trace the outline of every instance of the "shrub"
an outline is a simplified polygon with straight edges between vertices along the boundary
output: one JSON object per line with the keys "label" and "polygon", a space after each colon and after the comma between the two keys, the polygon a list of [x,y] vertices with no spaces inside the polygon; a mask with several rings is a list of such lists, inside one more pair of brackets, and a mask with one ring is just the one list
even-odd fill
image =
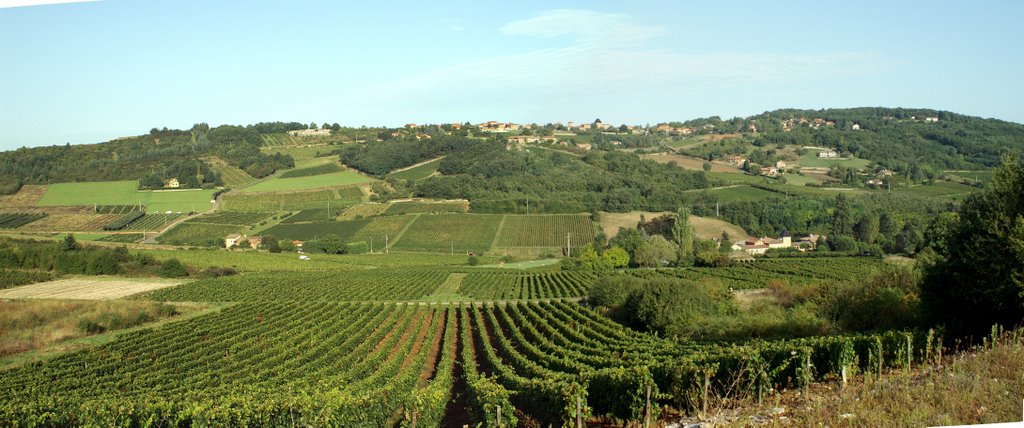
{"label": "shrub", "polygon": [[467,260],[467,264],[470,266],[476,266],[480,264],[480,259],[476,256],[469,256]]}
{"label": "shrub", "polygon": [[189,275],[186,269],[177,259],[173,258],[163,262],[158,272],[161,277],[170,278],[175,278]]}

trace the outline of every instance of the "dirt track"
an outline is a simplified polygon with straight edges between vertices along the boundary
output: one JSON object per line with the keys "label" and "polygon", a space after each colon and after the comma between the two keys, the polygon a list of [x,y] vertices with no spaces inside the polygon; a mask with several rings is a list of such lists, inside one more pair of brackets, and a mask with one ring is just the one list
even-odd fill
{"label": "dirt track", "polygon": [[145,278],[141,279],[102,277],[94,278],[80,278],[66,279],[20,286],[0,291],[0,299],[75,299],[96,300],[115,299],[139,293],[177,285],[183,281],[163,280]]}

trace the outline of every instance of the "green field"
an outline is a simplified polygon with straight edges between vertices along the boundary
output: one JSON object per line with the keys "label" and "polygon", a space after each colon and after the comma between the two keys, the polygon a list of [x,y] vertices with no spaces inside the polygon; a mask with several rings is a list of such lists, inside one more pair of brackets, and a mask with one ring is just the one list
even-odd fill
{"label": "green field", "polygon": [[441,159],[437,159],[418,166],[401,171],[388,174],[389,177],[400,179],[416,180],[425,178],[437,172]]}
{"label": "green field", "polygon": [[988,170],[982,171],[945,171],[946,174],[948,174],[959,177],[972,182],[977,181],[984,183],[986,183],[992,179],[994,175],[994,171]]}
{"label": "green field", "polygon": [[821,184],[821,181],[810,176],[797,174],[787,173],[788,174],[783,174],[782,178],[785,178],[787,185],[800,186],[804,186],[809,183],[812,184]]}
{"label": "green field", "polygon": [[857,158],[821,158],[817,157],[817,153],[810,153],[800,157],[800,167],[806,167],[827,168],[833,165],[837,165],[848,168],[865,168],[872,162],[868,160]]}
{"label": "green field", "polygon": [[292,178],[314,176],[344,171],[343,168],[335,162],[331,162],[320,165],[303,168],[298,168],[286,171],[280,174],[279,178]]}
{"label": "green field", "polygon": [[892,192],[899,193],[930,197],[952,201],[958,201],[964,198],[971,193],[979,190],[971,186],[947,181],[936,181],[935,184],[923,184],[907,188],[901,187],[897,189],[893,189]]}
{"label": "green field", "polygon": [[342,171],[333,173],[291,178],[272,178],[242,189],[245,192],[259,192],[293,190],[299,190],[321,188],[336,187],[354,184],[366,183],[374,181],[370,178],[351,171]]}
{"label": "green field", "polygon": [[707,190],[707,194],[716,196],[720,202],[727,202],[775,197],[780,195],[772,192],[749,186],[739,186],[735,187]]}
{"label": "green field", "polygon": [[465,254],[469,252],[482,253],[490,249],[502,217],[501,215],[470,214],[422,214],[413,222],[399,240],[391,247],[396,250],[458,253]]}
{"label": "green field", "polygon": [[105,182],[70,183],[51,184],[38,202],[40,206],[82,205],[88,206],[99,205],[145,205],[148,212],[163,212],[167,211],[182,212],[194,211],[199,212],[210,210],[213,190],[137,191],[137,181],[107,181]]}
{"label": "green field", "polygon": [[593,244],[595,233],[594,226],[588,214],[555,214],[553,215],[506,215],[496,241],[496,247],[565,247],[569,238],[573,247]]}
{"label": "green field", "polygon": [[242,170],[236,167],[220,161],[221,162],[210,162],[211,167],[215,172],[219,173],[226,187],[233,188],[237,188],[252,183],[255,179]]}
{"label": "green field", "polygon": [[705,174],[710,178],[713,179],[723,180],[730,183],[737,184],[744,184],[752,182],[761,183],[775,180],[762,176],[741,173],[725,172],[709,172]]}
{"label": "green field", "polygon": [[338,221],[326,222],[279,224],[262,231],[260,235],[273,235],[279,239],[296,240],[313,240],[328,234],[334,234],[339,236],[343,240],[347,242],[351,241],[358,231],[370,222],[367,218],[362,220]]}
{"label": "green field", "polygon": [[231,192],[222,196],[222,209],[227,210],[254,211],[272,211],[318,209],[327,209],[329,205],[332,210],[361,202],[363,198],[363,192],[357,187],[346,187],[342,188],[295,192],[280,192],[246,193]]}
{"label": "green field", "polygon": [[369,223],[359,230],[353,237],[353,241],[362,241],[373,244],[373,248],[383,248],[385,241],[394,242],[399,236],[400,232],[406,228],[412,221],[416,220],[416,216],[412,215],[404,215],[402,216],[397,216],[375,217],[371,218]]}

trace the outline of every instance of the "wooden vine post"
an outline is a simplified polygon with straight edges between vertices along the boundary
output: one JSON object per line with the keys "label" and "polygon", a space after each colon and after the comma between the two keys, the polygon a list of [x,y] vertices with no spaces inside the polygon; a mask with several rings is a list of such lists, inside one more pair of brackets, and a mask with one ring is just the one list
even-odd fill
{"label": "wooden vine post", "polygon": [[650,428],[651,410],[651,405],[650,401],[651,395],[651,386],[649,383],[646,388],[646,402],[645,406],[644,427],[646,428]]}
{"label": "wooden vine post", "polygon": [[707,416],[708,410],[709,401],[708,394],[709,396],[710,379],[711,375],[710,371],[704,371],[704,381],[702,399],[702,413]]}
{"label": "wooden vine post", "polygon": [[496,418],[497,426],[500,428],[504,427],[503,426],[502,417],[502,407],[498,404],[496,407]]}
{"label": "wooden vine post", "polygon": [[576,428],[583,428],[582,407],[581,399],[578,395],[576,398]]}

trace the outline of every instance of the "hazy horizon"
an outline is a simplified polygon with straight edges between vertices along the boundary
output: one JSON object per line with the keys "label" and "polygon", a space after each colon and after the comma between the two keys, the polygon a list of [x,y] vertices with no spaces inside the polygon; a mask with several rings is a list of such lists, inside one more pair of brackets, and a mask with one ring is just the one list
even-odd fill
{"label": "hazy horizon", "polygon": [[320,1],[256,6],[240,3],[107,1],[0,8],[0,151],[25,146],[94,143],[147,132],[152,127],[187,128],[195,123],[244,124],[273,121],[326,122],[352,126],[400,126],[405,123],[481,122],[491,120],[530,123],[602,121],[615,124],[648,124],[713,116],[747,116],[781,108],[810,109],[864,107],[928,108],[1023,123],[1019,100],[1024,92],[1015,75],[1024,61],[1015,44],[1024,34],[1017,22],[1024,14],[1024,4],[997,1],[982,5],[939,2],[831,4],[799,2],[782,5],[747,2],[685,4],[650,2],[523,2],[512,7],[459,2],[436,4],[337,4]]}

